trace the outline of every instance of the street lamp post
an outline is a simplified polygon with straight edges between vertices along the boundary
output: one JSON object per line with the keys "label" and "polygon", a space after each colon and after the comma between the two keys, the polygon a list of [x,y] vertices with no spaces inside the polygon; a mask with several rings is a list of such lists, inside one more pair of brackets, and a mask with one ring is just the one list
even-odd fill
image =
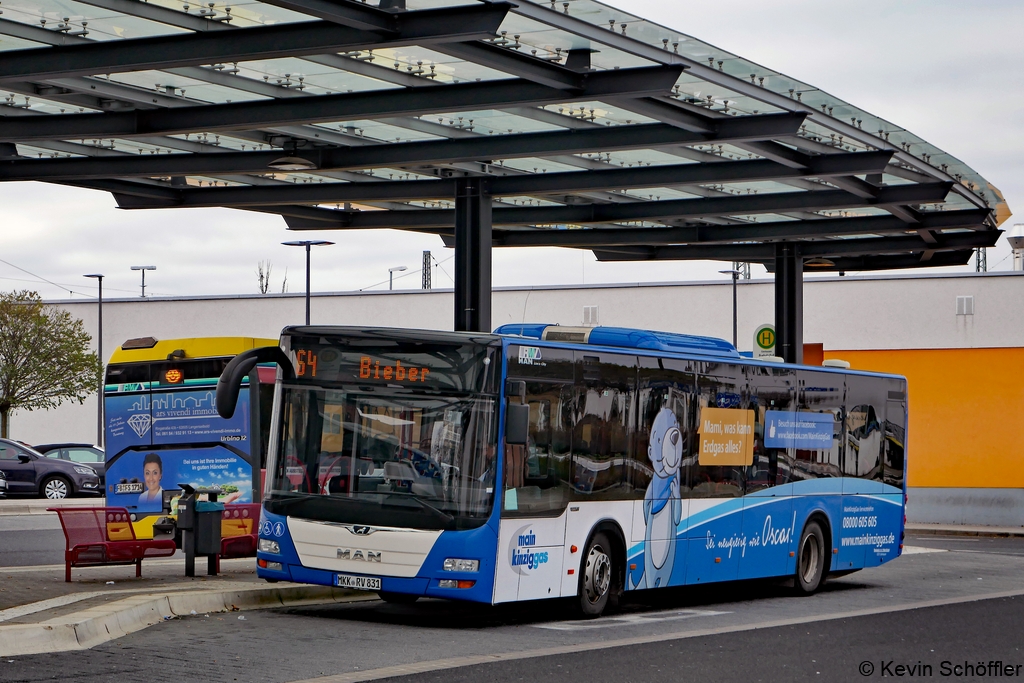
{"label": "street lamp post", "polygon": [[333,245],[333,242],[322,240],[298,240],[283,242],[282,245],[289,246],[300,246],[305,248],[306,260],[306,282],[305,305],[305,323],[308,327],[310,323],[310,258],[311,246],[326,246]]}
{"label": "street lamp post", "polygon": [[396,266],[388,269],[389,275],[389,291],[393,290],[393,272],[402,272],[407,270],[407,266]]}
{"label": "street lamp post", "polygon": [[101,363],[101,373],[98,390],[97,429],[96,445],[103,448],[103,437],[104,433],[103,424],[103,417],[104,413],[103,406],[105,379],[104,381],[103,352],[103,326],[102,307],[103,299],[102,284],[104,275],[100,274],[88,274],[84,277],[96,279],[98,283],[98,320],[97,351],[99,359]]}
{"label": "street lamp post", "polygon": [[732,277],[732,304],[733,302],[732,334],[733,344],[734,348],[738,348],[737,315],[737,285],[740,272],[737,268],[718,271],[723,274],[730,274]]}
{"label": "street lamp post", "polygon": [[141,271],[141,297],[145,299],[145,271],[155,271],[157,266],[131,266],[130,269],[134,271]]}

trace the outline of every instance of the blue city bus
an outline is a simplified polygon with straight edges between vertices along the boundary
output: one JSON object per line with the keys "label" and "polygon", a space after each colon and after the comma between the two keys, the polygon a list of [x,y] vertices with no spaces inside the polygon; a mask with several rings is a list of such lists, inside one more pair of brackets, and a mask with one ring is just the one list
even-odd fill
{"label": "blue city bus", "polygon": [[256,573],[265,580],[301,582],[375,591],[387,601],[410,602],[424,596],[492,603],[571,597],[584,615],[597,616],[625,591],[768,577],[792,578],[796,593],[813,594],[828,577],[882,564],[901,555],[904,530],[906,383],[903,377],[831,367],[799,366],[745,358],[720,339],[611,327],[577,328],[531,324],[502,326],[492,334],[321,326],[285,328],[279,346],[243,352],[226,369],[217,388],[218,411],[231,416],[238,384],[256,363],[278,363]]}

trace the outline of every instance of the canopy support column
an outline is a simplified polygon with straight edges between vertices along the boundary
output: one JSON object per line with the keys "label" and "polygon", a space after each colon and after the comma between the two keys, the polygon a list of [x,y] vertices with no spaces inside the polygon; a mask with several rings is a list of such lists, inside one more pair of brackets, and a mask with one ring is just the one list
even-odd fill
{"label": "canopy support column", "polygon": [[788,363],[803,363],[803,260],[799,252],[799,247],[791,243],[778,243],[775,248],[775,307],[776,353]]}
{"label": "canopy support column", "polygon": [[454,331],[491,332],[491,276],[492,220],[491,199],[486,187],[486,179],[481,177],[456,178],[455,213],[455,310]]}

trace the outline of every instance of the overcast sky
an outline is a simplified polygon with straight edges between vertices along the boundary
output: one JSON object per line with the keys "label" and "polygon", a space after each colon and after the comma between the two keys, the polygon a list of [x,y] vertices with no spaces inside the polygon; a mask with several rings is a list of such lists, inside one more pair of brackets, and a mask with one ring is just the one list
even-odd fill
{"label": "overcast sky", "polygon": [[[801,0],[717,0],[710,2],[671,0],[613,0],[613,4],[808,83],[905,128],[967,163],[1003,192],[1012,210],[1024,206],[1024,174],[1020,173],[1024,143],[1024,40],[1024,4],[1018,0],[984,0],[972,3],[937,0],[861,0],[855,4]],[[156,295],[256,293],[258,261],[271,260],[273,289],[278,292],[286,269],[289,292],[303,291],[303,250],[279,245],[282,240],[307,238],[287,231],[281,218],[227,209],[120,211],[109,194],[38,183],[0,183],[0,290],[31,288],[49,299],[96,295],[92,281],[82,278],[83,273],[105,273],[105,296],[137,296],[140,278],[130,265],[156,265],[158,270],[147,277],[147,292]],[[437,237],[391,231],[326,232],[311,235],[337,243],[314,251],[312,286],[315,292],[387,287],[388,267],[406,265],[410,272],[394,281],[396,287],[419,287],[421,251],[430,249],[442,266],[434,271],[434,287],[451,287],[452,254]],[[718,278],[727,264],[704,262],[599,264],[589,252],[553,249],[497,249],[494,254],[495,286],[680,280]],[[1003,239],[989,254],[989,270],[1009,270],[1009,249]]]}

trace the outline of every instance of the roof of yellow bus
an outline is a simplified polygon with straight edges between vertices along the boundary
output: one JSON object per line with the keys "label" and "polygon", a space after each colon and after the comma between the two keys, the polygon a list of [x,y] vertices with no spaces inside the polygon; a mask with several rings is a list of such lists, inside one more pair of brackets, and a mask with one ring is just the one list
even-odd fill
{"label": "roof of yellow bus", "polygon": [[232,357],[243,351],[254,348],[279,345],[279,339],[240,337],[207,337],[199,338],[160,340],[150,348],[123,349],[120,345],[110,357],[109,363],[124,363],[166,360],[171,353],[178,350],[184,351],[185,359],[198,358],[215,358]]}

